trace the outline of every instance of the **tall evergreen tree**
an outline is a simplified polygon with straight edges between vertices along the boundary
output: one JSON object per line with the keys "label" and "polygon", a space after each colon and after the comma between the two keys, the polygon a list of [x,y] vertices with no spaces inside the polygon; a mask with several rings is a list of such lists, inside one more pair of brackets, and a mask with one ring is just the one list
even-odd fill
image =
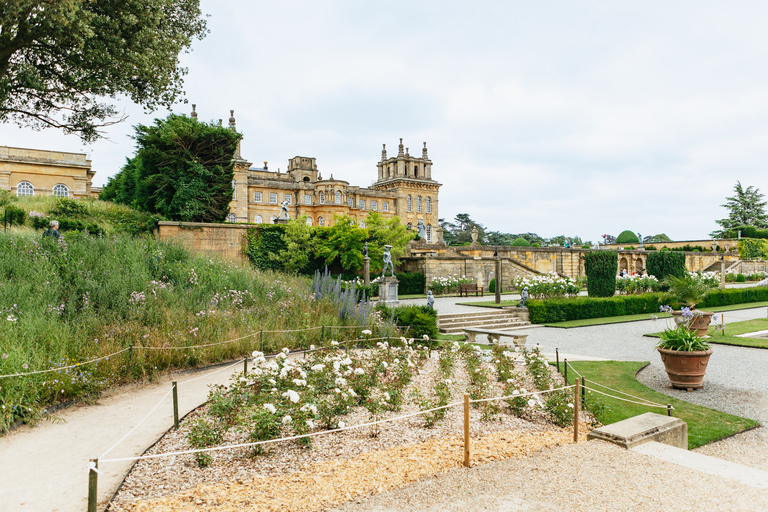
{"label": "tall evergreen tree", "polygon": [[750,226],[758,228],[768,228],[768,216],[765,209],[767,203],[764,200],[764,196],[756,187],[748,186],[745,190],[741,184],[738,180],[734,188],[735,195],[727,198],[727,202],[721,206],[729,210],[729,217],[715,221],[725,230],[736,228],[742,226]]}

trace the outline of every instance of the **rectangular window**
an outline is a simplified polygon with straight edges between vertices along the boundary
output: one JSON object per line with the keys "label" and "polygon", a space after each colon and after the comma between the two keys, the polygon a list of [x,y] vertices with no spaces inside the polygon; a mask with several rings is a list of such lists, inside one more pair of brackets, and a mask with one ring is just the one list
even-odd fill
{"label": "rectangular window", "polygon": [[388,210],[389,212],[389,205],[387,201],[383,202],[383,211],[387,212]]}
{"label": "rectangular window", "polygon": [[371,202],[371,210],[376,211],[377,209],[377,200],[376,202],[375,200]]}
{"label": "rectangular window", "polygon": [[287,204],[292,204],[292,195],[287,193],[284,196],[284,197],[287,202]]}
{"label": "rectangular window", "polygon": [[304,197],[304,204],[309,205],[311,205],[311,195],[307,194],[305,194]]}
{"label": "rectangular window", "polygon": [[277,193],[270,193],[270,203],[277,203]]}
{"label": "rectangular window", "polygon": [[262,200],[262,192],[255,192],[254,197],[255,202],[261,202]]}
{"label": "rectangular window", "polygon": [[364,208],[365,210],[365,200],[360,200],[359,203],[359,209],[363,210]]}
{"label": "rectangular window", "polygon": [[351,198],[348,198],[348,205],[351,209],[353,206],[353,200],[354,202],[353,198],[349,197]]}

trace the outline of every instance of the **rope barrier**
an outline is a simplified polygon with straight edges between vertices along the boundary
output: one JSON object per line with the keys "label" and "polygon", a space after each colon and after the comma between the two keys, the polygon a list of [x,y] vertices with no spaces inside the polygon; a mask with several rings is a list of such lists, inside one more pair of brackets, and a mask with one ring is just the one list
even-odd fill
{"label": "rope barrier", "polygon": [[68,366],[35,371],[23,373],[19,373],[3,375],[0,375],[0,378],[15,377],[19,377],[31,375],[38,374],[61,371],[61,370],[70,369],[89,364],[118,355],[131,349],[129,347],[114,353],[91,360],[89,360],[72,365]]}
{"label": "rope barrier", "polygon": [[187,346],[180,346],[158,347],[142,346],[138,345],[134,347],[135,349],[152,350],[180,350],[197,348],[201,348],[220,345],[226,344],[238,341],[251,337],[255,336],[259,333],[253,333],[248,335],[237,338],[215,343]]}
{"label": "rope barrier", "polygon": [[561,390],[570,389],[574,388],[576,385],[570,385],[552,389],[526,393],[524,394],[510,395],[501,397],[497,397],[481,399],[470,400],[470,403],[477,403],[508,399],[509,398],[514,398],[530,396],[535,396]]}
{"label": "rope barrier", "polygon": [[579,377],[584,378],[584,376],[579,373],[566,359],[564,362],[564,363],[574,371]]}
{"label": "rope barrier", "polygon": [[[571,369],[574,372],[581,378],[585,378],[585,380],[591,384],[596,385],[614,392],[642,401],[646,402],[647,405],[656,407],[662,405],[656,403],[634,395],[615,389],[590,379],[587,379],[582,375],[567,361],[565,362]],[[587,389],[592,389],[585,386],[583,386]],[[666,408],[666,404],[662,407]],[[617,397],[613,398],[622,399]],[[613,396],[611,395],[605,395],[608,396]],[[640,403],[638,402],[632,402],[635,403]]]}
{"label": "rope barrier", "polygon": [[235,363],[221,368],[209,373],[206,373],[200,376],[178,383],[180,384],[187,384],[203,378],[208,377],[215,374],[238,365],[242,364],[243,359],[238,359]]}
{"label": "rope barrier", "polygon": [[674,407],[660,404],[656,404],[652,402],[644,403],[638,402],[615,396],[608,394],[587,386],[584,386],[585,389],[598,393],[605,396],[619,400],[644,406],[651,407],[667,409],[675,410]]}

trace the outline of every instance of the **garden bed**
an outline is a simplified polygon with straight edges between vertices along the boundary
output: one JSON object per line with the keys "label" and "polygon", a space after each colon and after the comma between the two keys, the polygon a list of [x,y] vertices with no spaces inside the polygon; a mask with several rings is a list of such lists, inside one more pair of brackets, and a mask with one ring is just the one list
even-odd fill
{"label": "garden bed", "polygon": [[[213,452],[208,467],[201,467],[191,454],[139,461],[125,482],[110,510],[182,510],[215,506],[217,510],[252,508],[260,510],[318,510],[363,495],[381,492],[462,464],[463,407],[454,405],[442,418],[430,418],[435,424],[429,429],[422,415],[379,425],[377,436],[371,426],[312,437],[310,448],[292,440],[265,445],[264,453],[255,456],[253,446]],[[524,355],[496,349],[493,353],[467,346],[458,351],[455,343],[452,349],[433,351],[408,346],[346,351],[336,348],[330,353],[288,363],[289,368],[303,368],[308,386],[299,383],[300,400],[292,404],[289,396],[280,404],[280,395],[294,370],[282,371],[288,358],[279,359],[284,382],[275,381],[279,390],[270,394],[278,419],[287,413],[295,415],[291,423],[284,423],[273,439],[296,434],[308,429],[299,428],[300,405],[317,404],[320,410],[312,415],[313,431],[395,417],[461,400],[465,390],[477,398],[511,395],[513,388],[534,390],[546,381],[545,389],[562,384],[562,379],[536,352]],[[473,438],[473,464],[523,454],[572,439],[572,430],[553,425],[553,420],[563,424],[569,410],[567,393],[548,403],[548,395],[485,403],[470,409],[471,434]],[[322,371],[315,375],[306,369],[347,359],[353,362],[346,367],[366,368],[360,379],[369,378],[374,368],[379,368],[379,377],[364,400],[358,395],[348,412],[323,420],[323,407],[341,407],[352,397],[332,393],[331,403],[323,406]],[[202,421],[211,422],[220,401],[215,400],[186,418],[178,431],[171,431],[146,454],[175,452],[193,449],[188,437]],[[228,429],[216,445],[229,445],[254,441],[253,426],[246,421]],[[251,395],[241,410],[259,413],[264,407],[264,399]],[[247,383],[234,378],[231,388],[240,394],[241,384],[253,390],[260,386],[259,378],[249,375]],[[371,383],[355,381],[354,369],[345,378],[350,389]],[[412,368],[408,382],[398,391],[395,382],[405,374],[405,368]],[[401,396],[399,406],[382,401],[385,393]],[[380,363],[390,361],[384,369]]]}

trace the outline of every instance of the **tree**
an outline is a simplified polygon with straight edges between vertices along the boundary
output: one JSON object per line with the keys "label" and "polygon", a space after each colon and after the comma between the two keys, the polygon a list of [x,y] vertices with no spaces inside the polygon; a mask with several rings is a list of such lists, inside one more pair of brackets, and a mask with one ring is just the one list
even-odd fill
{"label": "tree", "polygon": [[229,204],[232,199],[233,159],[237,144],[242,135],[234,131],[214,124],[200,123],[196,119],[172,114],[165,119],[157,119],[153,126],[137,125],[135,139],[138,144],[138,152],[115,177],[111,178],[102,193],[103,197],[152,213],[158,213],[172,220],[199,222],[222,222],[229,212]]}
{"label": "tree", "polygon": [[287,272],[299,274],[300,273],[305,273],[310,260],[318,250],[319,244],[319,239],[313,235],[313,228],[307,224],[307,215],[301,215],[298,218],[291,220],[286,224],[282,239],[285,244],[285,249],[281,250],[277,255],[271,253],[270,257],[280,261],[283,267]]}
{"label": "tree", "polygon": [[363,247],[368,235],[365,229],[357,227],[352,219],[347,216],[334,215],[332,227],[327,228],[327,237],[321,241],[317,251],[318,255],[324,258],[328,265],[337,259],[345,271],[356,272],[362,269],[363,259]]}
{"label": "tree", "polygon": [[202,39],[208,32],[199,8],[199,0],[4,0],[0,5],[0,121],[30,126],[36,129],[51,127],[79,135],[83,141],[94,141],[100,137],[99,128],[122,121],[115,107],[99,98],[123,95],[150,110],[171,106],[180,94],[186,69],[179,66],[178,53],[189,50],[193,38]]}
{"label": "tree", "polygon": [[[735,196],[730,197],[726,197],[727,202],[721,206],[729,210],[729,214],[728,218],[715,221],[725,230],[736,228],[740,226],[752,226],[758,228],[768,228],[768,216],[765,209],[767,203],[763,200],[764,196],[759,190],[751,186],[744,189],[739,180],[734,187]],[[716,232],[712,234],[715,236],[720,232]]]}
{"label": "tree", "polygon": [[369,256],[371,259],[371,273],[376,274],[383,269],[383,253],[384,245],[391,245],[392,249],[390,251],[392,258],[393,265],[397,266],[400,258],[404,255],[408,242],[415,238],[415,234],[407,229],[401,222],[400,218],[396,216],[386,220],[380,213],[372,212],[367,216],[366,223],[366,229],[368,230]]}
{"label": "tree", "polygon": [[443,238],[447,245],[459,245],[468,243],[472,241],[471,235],[473,228],[477,228],[478,232],[477,242],[480,244],[485,244],[485,227],[471,219],[468,214],[464,213],[456,215],[453,223],[447,222],[442,219],[438,221],[443,229],[444,233]]}

